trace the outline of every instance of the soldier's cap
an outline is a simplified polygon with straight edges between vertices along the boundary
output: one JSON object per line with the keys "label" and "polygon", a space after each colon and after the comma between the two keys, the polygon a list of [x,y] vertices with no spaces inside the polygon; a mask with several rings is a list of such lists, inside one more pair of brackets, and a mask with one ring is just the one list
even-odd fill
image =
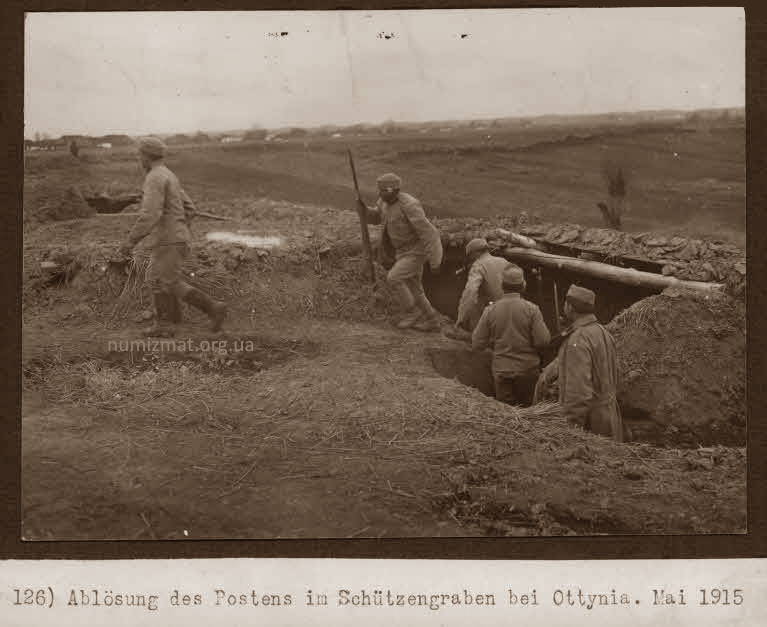
{"label": "soldier's cap", "polygon": [[161,158],[165,156],[167,151],[167,146],[163,141],[156,137],[144,137],[139,142],[139,151],[146,156],[154,158]]}
{"label": "soldier's cap", "polygon": [[468,256],[482,251],[489,250],[489,245],[485,238],[475,238],[470,241],[466,246],[465,251],[466,255]]}
{"label": "soldier's cap", "polygon": [[391,192],[400,190],[401,185],[401,181],[400,177],[392,173],[388,173],[381,176],[377,179],[377,185],[380,191],[384,191]]}
{"label": "soldier's cap", "polygon": [[517,288],[525,285],[524,273],[522,269],[514,264],[510,263],[502,272],[502,284],[504,288]]}
{"label": "soldier's cap", "polygon": [[583,312],[593,312],[595,301],[595,292],[583,287],[575,285],[571,285],[566,295],[566,299],[576,311]]}

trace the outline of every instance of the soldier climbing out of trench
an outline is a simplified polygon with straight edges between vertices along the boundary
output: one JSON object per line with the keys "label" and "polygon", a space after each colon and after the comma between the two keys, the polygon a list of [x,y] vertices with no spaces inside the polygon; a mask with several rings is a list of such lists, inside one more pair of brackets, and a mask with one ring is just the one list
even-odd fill
{"label": "soldier climbing out of trench", "polygon": [[472,335],[472,349],[483,350],[489,346],[493,351],[492,367],[496,399],[504,403],[528,406],[532,403],[533,394],[540,371],[540,353],[550,342],[551,337],[538,306],[522,297],[526,284],[523,270],[508,261],[502,275],[503,297],[486,307]]}
{"label": "soldier climbing out of trench", "polygon": [[455,326],[455,331],[459,332],[461,327],[470,332],[474,330],[484,310],[487,305],[500,299],[504,293],[502,282],[502,272],[509,266],[510,262],[504,258],[491,255],[488,242],[483,238],[475,238],[468,243],[465,250],[466,256],[466,265],[469,269],[466,283],[460,299]]}
{"label": "soldier climbing out of trench", "polygon": [[139,155],[142,167],[146,173],[139,217],[119,251],[122,256],[127,257],[138,242],[151,233],[151,254],[147,278],[152,291],[156,314],[155,324],[144,333],[156,337],[169,337],[175,335],[175,326],[180,320],[179,298],[208,314],[215,332],[220,329],[226,314],[226,304],[215,300],[183,280],[181,270],[183,262],[190,254],[189,243],[190,239],[189,220],[194,207],[175,174],[163,163],[167,148],[162,141],[154,137],[141,139],[139,146]]}
{"label": "soldier climbing out of trench", "polygon": [[387,260],[394,262],[387,274],[387,279],[406,313],[396,326],[401,329],[412,328],[422,331],[439,331],[441,327],[441,317],[428,300],[422,284],[423,268],[428,263],[432,272],[438,272],[442,261],[443,251],[439,232],[427,218],[420,202],[411,195],[400,191],[402,181],[397,175],[390,173],[379,177],[377,181],[379,197],[374,207],[367,207],[367,219],[369,223],[384,225],[380,250],[385,265]]}
{"label": "soldier climbing out of trench", "polygon": [[570,324],[563,333],[564,339],[559,348],[557,358],[548,365],[541,374],[539,385],[543,387],[558,376],[559,384],[559,401],[568,422],[598,434],[612,437],[619,442],[623,442],[623,429],[621,415],[617,400],[617,388],[618,372],[616,346],[613,336],[598,322],[595,313],[595,292],[573,284],[566,294],[564,314]]}

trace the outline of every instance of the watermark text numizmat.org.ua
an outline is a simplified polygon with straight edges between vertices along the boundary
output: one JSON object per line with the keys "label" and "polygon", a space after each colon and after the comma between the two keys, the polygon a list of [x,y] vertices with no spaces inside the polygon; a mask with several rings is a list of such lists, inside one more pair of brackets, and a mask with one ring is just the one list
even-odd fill
{"label": "watermark text numizmat.org.ua", "polygon": [[155,352],[186,352],[190,353],[201,352],[210,352],[223,355],[233,352],[253,352],[257,349],[255,343],[250,340],[234,340],[230,342],[226,340],[209,340],[194,341],[190,338],[185,340],[169,338],[161,339],[115,340],[108,340],[108,352],[140,352],[144,353]]}

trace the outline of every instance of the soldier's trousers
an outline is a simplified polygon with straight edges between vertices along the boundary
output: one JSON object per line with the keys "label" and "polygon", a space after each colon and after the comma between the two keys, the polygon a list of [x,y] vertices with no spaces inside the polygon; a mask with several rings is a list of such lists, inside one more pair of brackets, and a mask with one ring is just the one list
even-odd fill
{"label": "soldier's trousers", "polygon": [[184,242],[159,245],[153,248],[147,273],[147,281],[153,294],[171,294],[178,298],[182,298],[193,288],[183,280],[182,267],[185,260],[190,255],[190,249],[188,244]]}
{"label": "soldier's trousers", "polygon": [[416,307],[426,313],[433,313],[433,308],[425,294],[422,282],[423,270],[426,260],[424,255],[408,254],[399,258],[388,272],[387,279],[397,296],[404,310],[409,311]]}
{"label": "soldier's trousers", "polygon": [[508,375],[500,373],[494,375],[495,394],[496,400],[512,405],[520,405],[528,408],[532,403],[535,389],[539,375],[539,369],[537,369],[518,375]]}

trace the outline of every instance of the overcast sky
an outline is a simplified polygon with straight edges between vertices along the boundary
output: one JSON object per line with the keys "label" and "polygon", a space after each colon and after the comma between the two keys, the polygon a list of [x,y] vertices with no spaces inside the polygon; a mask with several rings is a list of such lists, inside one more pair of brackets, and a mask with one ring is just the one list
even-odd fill
{"label": "overcast sky", "polygon": [[677,108],[686,109],[745,105],[745,20],[742,8],[623,8],[596,9],[261,12],[32,13],[26,19],[25,137],[42,131],[51,134],[160,133],[226,130],[262,125],[266,127],[379,122],[387,119],[416,121]]}

